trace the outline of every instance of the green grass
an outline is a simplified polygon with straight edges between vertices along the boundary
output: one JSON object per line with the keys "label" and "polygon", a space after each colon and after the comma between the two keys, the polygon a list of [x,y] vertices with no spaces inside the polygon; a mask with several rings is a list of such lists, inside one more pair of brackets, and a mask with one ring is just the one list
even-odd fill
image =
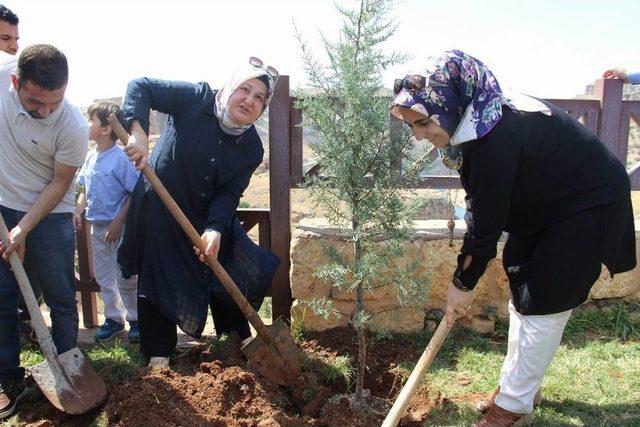
{"label": "green grass", "polygon": [[[640,426],[640,340],[636,323],[625,310],[617,306],[606,314],[599,310],[577,312],[569,321],[562,344],[543,381],[542,390],[545,401],[535,410],[536,426]],[[424,425],[468,425],[479,418],[473,410],[474,401],[469,396],[479,393],[489,393],[496,387],[506,347],[506,339],[497,344],[491,344],[488,339],[455,327],[425,378],[423,387],[434,397],[439,396],[446,398],[444,403],[429,413]],[[500,326],[498,333],[506,337],[507,329]],[[408,375],[413,365],[402,365]],[[426,342],[429,337],[419,337],[415,340]],[[620,328],[620,324],[627,324],[626,328]],[[624,342],[621,333],[626,331]]]}
{"label": "green grass", "polygon": [[[544,401],[535,412],[535,426],[640,426],[640,342],[638,318],[630,312],[637,308],[627,305],[616,305],[605,311],[593,308],[574,313],[567,325],[563,341],[542,385]],[[507,324],[496,322],[496,335],[490,338],[454,327],[425,377],[423,387],[432,398],[444,398],[427,416],[424,425],[469,425],[480,417],[473,411],[474,397],[481,393],[489,393],[496,387],[506,347]],[[104,345],[83,351],[97,371],[107,382],[121,381],[133,377],[143,362],[137,351],[116,342],[109,346]],[[351,385],[355,377],[355,363],[350,357],[338,356],[333,361],[303,359],[305,371],[315,370],[323,380]],[[31,366],[43,360],[40,350],[31,343],[24,343],[21,355],[22,366]],[[406,379],[414,366],[414,362],[400,361],[396,373]],[[416,346],[424,349],[431,334],[416,334],[411,337]],[[223,351],[228,340],[224,337],[215,342],[216,351]],[[93,425],[100,426],[107,424],[103,413],[97,417]],[[17,417],[11,417],[3,426],[21,425]],[[387,339],[387,336],[374,336],[373,341]]]}
{"label": "green grass", "polygon": [[[91,364],[97,373],[106,381],[121,381],[133,377],[137,371],[142,365],[142,357],[137,350],[122,344],[120,340],[116,340],[109,344],[101,344],[95,347],[83,350],[84,355]],[[20,357],[21,366],[27,368],[44,361],[44,357],[40,349],[35,343],[23,341]]]}
{"label": "green grass", "polygon": [[123,346],[118,339],[111,345],[102,344],[86,351],[85,354],[98,374],[106,381],[110,382],[115,381],[122,381],[133,377],[143,363],[142,357],[139,352],[131,347]]}
{"label": "green grass", "polygon": [[38,346],[32,343],[28,343],[22,342],[22,350],[20,356],[20,362],[21,366],[27,368],[37,364],[43,361],[44,357]]}

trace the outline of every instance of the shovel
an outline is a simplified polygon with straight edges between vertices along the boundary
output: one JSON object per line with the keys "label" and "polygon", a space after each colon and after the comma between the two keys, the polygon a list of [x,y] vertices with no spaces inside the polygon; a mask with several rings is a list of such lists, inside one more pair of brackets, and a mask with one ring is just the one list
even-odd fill
{"label": "shovel", "polygon": [[[291,336],[289,328],[281,319],[277,319],[270,327],[266,326],[234,282],[214,256],[207,255],[206,262],[224,286],[240,309],[256,331],[258,336],[249,338],[244,341],[241,349],[253,366],[261,375],[277,384],[285,386],[292,385],[300,375],[302,370],[300,354]],[[198,233],[181,210],[152,169],[147,164],[142,170],[147,180],[194,245],[199,248],[201,253],[206,253],[205,248]],[[112,130],[125,145],[128,140],[129,135],[120,123],[116,116],[111,114],[109,120]]]}
{"label": "shovel", "polygon": [[[46,325],[25,271],[17,253],[13,252],[9,258],[10,264],[28,309],[33,327],[36,333],[37,339],[45,357],[44,361],[32,367],[30,371],[36,383],[50,402],[59,410],[72,414],[82,414],[87,412],[103,403],[107,397],[107,391],[104,383],[84,357],[80,350],[75,347],[61,354],[58,353],[49,330]],[[7,248],[9,244],[9,233],[4,220],[0,214],[0,237]]]}
{"label": "shovel", "polygon": [[436,356],[444,340],[448,334],[450,329],[446,323],[446,319],[443,318],[412,372],[409,378],[401,391],[384,421],[381,427],[396,427],[407,408],[424,374]]}

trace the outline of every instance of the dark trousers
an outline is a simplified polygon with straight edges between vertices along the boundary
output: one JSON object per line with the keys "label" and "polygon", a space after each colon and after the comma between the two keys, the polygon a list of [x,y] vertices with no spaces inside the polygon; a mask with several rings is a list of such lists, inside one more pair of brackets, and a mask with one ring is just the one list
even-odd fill
{"label": "dark trousers", "polygon": [[[166,319],[154,304],[145,298],[138,297],[138,314],[141,342],[141,352],[147,357],[170,357],[177,343],[177,333],[176,324]],[[218,336],[225,333],[237,332],[241,340],[250,337],[250,330],[247,320],[234,303],[229,303],[213,296],[210,303],[211,311],[215,329]]]}
{"label": "dark trousers", "polygon": [[[52,321],[52,337],[59,354],[76,346],[78,327],[78,315],[75,296],[76,291],[73,268],[74,252],[74,232],[70,213],[50,213],[42,219],[27,236],[24,267],[31,283],[39,283],[45,301],[50,309]],[[14,275],[8,263],[0,260],[0,381],[23,378],[23,371],[19,362],[20,346],[18,304],[20,292]],[[0,212],[10,231],[26,213],[0,206]]]}

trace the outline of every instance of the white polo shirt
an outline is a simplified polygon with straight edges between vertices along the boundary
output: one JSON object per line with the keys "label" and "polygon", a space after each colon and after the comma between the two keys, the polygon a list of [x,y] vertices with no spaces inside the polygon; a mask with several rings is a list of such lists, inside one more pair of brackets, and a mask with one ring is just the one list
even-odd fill
{"label": "white polo shirt", "polygon": [[[24,109],[11,83],[11,73],[15,73],[17,63],[15,58],[1,51],[0,58],[0,205],[27,213],[41,193],[52,181],[55,161],[69,166],[78,167],[82,166],[86,155],[88,144],[88,126],[80,110],[64,100],[57,110],[44,119],[35,119]],[[56,213],[74,211],[75,197],[75,185],[71,185],[62,200],[51,212]]]}

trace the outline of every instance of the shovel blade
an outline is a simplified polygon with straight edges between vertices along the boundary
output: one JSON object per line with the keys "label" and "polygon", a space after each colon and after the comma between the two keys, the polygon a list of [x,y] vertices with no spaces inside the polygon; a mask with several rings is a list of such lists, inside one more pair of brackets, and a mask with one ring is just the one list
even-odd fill
{"label": "shovel blade", "polygon": [[266,343],[258,336],[249,339],[241,348],[253,367],[263,376],[273,382],[280,385],[287,386],[292,385],[301,374],[302,368],[300,354],[299,350],[292,338],[289,327],[279,318],[271,326],[267,326],[272,338],[274,345],[271,346]]}
{"label": "shovel blade", "polygon": [[47,359],[31,368],[31,374],[43,393],[52,404],[60,410],[72,414],[83,414],[93,409],[106,401],[107,395],[105,384],[86,360],[80,350],[76,347],[59,355],[54,359]]}

